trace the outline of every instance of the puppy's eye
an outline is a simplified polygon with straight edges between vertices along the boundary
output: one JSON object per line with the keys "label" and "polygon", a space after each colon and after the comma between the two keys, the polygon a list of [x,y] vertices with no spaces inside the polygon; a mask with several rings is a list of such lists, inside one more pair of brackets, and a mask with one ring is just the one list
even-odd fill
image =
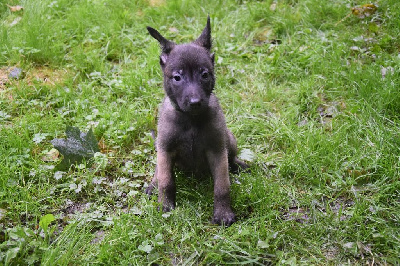
{"label": "puppy's eye", "polygon": [[209,78],[209,73],[207,72],[203,72],[201,75],[202,79],[206,79],[205,80]]}
{"label": "puppy's eye", "polygon": [[175,75],[174,74],[173,79],[178,82],[181,80],[181,76],[179,75]]}

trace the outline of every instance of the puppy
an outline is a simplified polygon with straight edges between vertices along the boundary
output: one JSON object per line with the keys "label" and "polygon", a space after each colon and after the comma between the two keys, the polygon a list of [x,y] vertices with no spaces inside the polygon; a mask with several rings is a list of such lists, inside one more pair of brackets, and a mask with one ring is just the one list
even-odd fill
{"label": "puppy", "polygon": [[164,213],[175,208],[176,188],[174,178],[174,167],[197,174],[211,173],[214,181],[214,212],[212,222],[218,224],[229,226],[235,221],[235,215],[231,207],[229,170],[236,172],[240,169],[248,168],[247,164],[237,158],[237,146],[235,137],[227,128],[224,115],[219,103],[213,92],[215,83],[214,64],[214,53],[210,52],[212,44],[211,36],[210,17],[208,17],[207,24],[199,38],[189,44],[177,44],[164,38],[157,30],[147,26],[148,33],[159,42],[161,47],[160,64],[163,74],[165,97],[159,111],[158,136],[156,141],[157,157],[157,163],[154,177],[146,191],[150,196],[153,189],[158,183],[158,200],[162,205]]}

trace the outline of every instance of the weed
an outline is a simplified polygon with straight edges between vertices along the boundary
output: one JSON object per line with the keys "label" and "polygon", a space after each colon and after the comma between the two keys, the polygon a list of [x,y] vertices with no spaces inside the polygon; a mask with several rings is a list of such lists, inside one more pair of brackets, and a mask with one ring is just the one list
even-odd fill
{"label": "weed", "polygon": [[[400,165],[399,90],[399,4],[397,0],[380,1],[375,11],[367,16],[353,15],[352,9],[366,4],[358,1],[191,1],[101,1],[9,1],[8,6],[21,5],[24,9],[16,11],[0,3],[0,262],[6,265],[29,264],[60,265],[97,263],[104,264],[328,264],[399,264]],[[193,40],[201,30],[208,13],[211,17],[217,76],[216,92],[225,111],[228,125],[237,138],[243,159],[250,160],[251,172],[232,176],[232,203],[239,220],[229,228],[213,226],[209,220],[212,210],[212,183],[209,177],[199,181],[180,172],[177,178],[178,194],[177,209],[170,213],[160,214],[155,198],[149,199],[142,193],[154,173],[155,161],[154,141],[150,133],[156,126],[157,107],[162,98],[162,80],[158,62],[159,49],[146,32],[146,25],[157,26],[178,42]],[[94,154],[94,164],[79,164],[62,172],[54,168],[63,157],[52,148],[51,139],[64,138],[66,125],[77,127],[84,132],[92,130],[99,143],[100,153]],[[23,69],[23,79],[13,79],[8,73],[14,66]]]}

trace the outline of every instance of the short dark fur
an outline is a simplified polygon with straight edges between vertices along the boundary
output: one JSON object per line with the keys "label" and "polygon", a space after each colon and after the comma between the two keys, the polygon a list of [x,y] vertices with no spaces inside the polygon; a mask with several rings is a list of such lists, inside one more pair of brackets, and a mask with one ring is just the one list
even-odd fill
{"label": "short dark fur", "polygon": [[211,36],[210,18],[208,17],[207,24],[199,38],[191,43],[178,45],[166,39],[157,31],[150,27],[146,27],[153,38],[158,40],[161,46],[160,64],[164,75],[164,88],[166,96],[159,110],[158,136],[156,141],[157,155],[157,164],[154,178],[145,193],[151,194],[154,187],[158,184],[159,195],[157,200],[163,205],[163,211],[169,211],[175,207],[175,197],[176,191],[173,173],[174,165],[184,170],[193,172],[197,174],[212,173],[214,180],[214,208],[213,223],[229,225],[235,221],[235,215],[231,209],[230,198],[230,190],[229,169],[234,172],[249,167],[237,158],[237,151],[236,140],[232,133],[227,128],[224,115],[216,97],[212,92],[215,84],[214,67],[214,54],[210,52],[212,43]]}

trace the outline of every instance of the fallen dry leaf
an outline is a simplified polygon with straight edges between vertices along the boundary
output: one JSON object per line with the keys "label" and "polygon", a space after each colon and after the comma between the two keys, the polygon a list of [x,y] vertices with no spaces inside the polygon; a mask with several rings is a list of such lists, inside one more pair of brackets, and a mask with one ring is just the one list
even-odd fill
{"label": "fallen dry leaf", "polygon": [[359,177],[367,175],[369,172],[367,170],[363,169],[359,170],[353,169],[347,169],[346,171],[348,176],[350,176],[354,178],[359,178]]}
{"label": "fallen dry leaf", "polygon": [[53,148],[48,152],[41,158],[43,160],[41,161],[48,162],[54,162],[58,160],[59,156],[59,151],[57,149]]}
{"label": "fallen dry leaf", "polygon": [[270,27],[266,27],[261,29],[255,34],[255,35],[253,40],[254,44],[259,46],[261,45],[268,44],[272,44],[276,45],[281,43],[281,40],[275,38],[273,29]]}
{"label": "fallen dry leaf", "polygon": [[377,9],[377,6],[373,4],[366,4],[361,6],[355,7],[353,7],[351,11],[352,11],[352,14],[360,18],[363,18],[368,17],[375,13]]}
{"label": "fallen dry leaf", "polygon": [[103,138],[102,137],[99,141],[99,146],[101,153],[106,154],[112,153],[114,154],[117,152],[113,149],[107,144],[105,139]]}
{"label": "fallen dry leaf", "polygon": [[353,14],[354,15],[360,18],[363,18],[368,17],[375,13],[376,12],[378,8],[377,5],[371,4],[367,4],[360,6],[351,8],[351,12],[350,12],[342,19],[335,24],[335,26],[342,22]]}
{"label": "fallen dry leaf", "polygon": [[11,12],[17,12],[23,10],[23,7],[19,5],[15,6],[6,5],[9,7],[9,8]]}

